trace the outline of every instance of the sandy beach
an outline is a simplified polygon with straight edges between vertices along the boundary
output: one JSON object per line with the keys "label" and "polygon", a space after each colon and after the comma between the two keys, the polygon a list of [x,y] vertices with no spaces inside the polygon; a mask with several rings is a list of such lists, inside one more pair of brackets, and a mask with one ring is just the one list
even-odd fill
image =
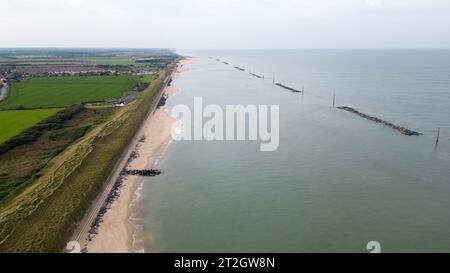
{"label": "sandy beach", "polygon": [[[142,252],[143,248],[135,239],[139,231],[136,222],[136,210],[135,206],[141,187],[145,186],[144,177],[127,175],[120,190],[120,195],[105,215],[102,223],[99,228],[98,233],[87,246],[87,250],[91,253],[108,252]],[[138,156],[128,165],[128,169],[148,169],[155,168],[161,155],[171,140],[171,128],[175,121],[167,112],[164,107],[159,107],[155,112],[150,115],[144,123],[143,133],[141,137],[145,137],[135,146],[135,151]],[[179,62],[177,68],[172,75],[174,79],[178,78],[180,73],[188,69],[184,66],[189,63],[191,59],[184,59]],[[169,97],[177,92],[177,88],[173,86],[167,86],[163,92]]]}

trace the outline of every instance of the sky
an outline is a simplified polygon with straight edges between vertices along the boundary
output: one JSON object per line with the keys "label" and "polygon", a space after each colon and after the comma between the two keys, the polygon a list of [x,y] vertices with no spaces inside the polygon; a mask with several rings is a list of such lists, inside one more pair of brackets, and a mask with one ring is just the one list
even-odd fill
{"label": "sky", "polygon": [[444,0],[126,0],[0,0],[0,47],[105,47],[203,49],[288,49],[311,48],[450,48],[450,0]]}

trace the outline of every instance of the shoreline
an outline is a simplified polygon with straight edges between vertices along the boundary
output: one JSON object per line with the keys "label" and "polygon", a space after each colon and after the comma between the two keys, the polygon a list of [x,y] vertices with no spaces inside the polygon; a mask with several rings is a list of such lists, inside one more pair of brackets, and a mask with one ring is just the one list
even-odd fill
{"label": "shoreline", "polygon": [[[110,208],[104,216],[97,235],[87,245],[87,249],[89,253],[112,252],[144,252],[144,247],[141,239],[142,225],[140,224],[139,209],[141,198],[141,191],[145,184],[147,178],[138,176],[125,175],[123,183],[119,191],[119,197],[112,203]],[[172,141],[171,132],[172,127],[175,121],[169,114],[164,107],[158,107],[144,122],[142,138],[133,149],[136,153],[137,157],[127,164],[127,168],[132,169],[148,169],[155,168],[159,162],[159,159]],[[187,70],[184,65],[188,63],[191,59],[181,59],[171,76],[174,79],[178,78],[180,73]],[[166,86],[162,92],[169,97],[177,92],[177,88],[173,86]]]}

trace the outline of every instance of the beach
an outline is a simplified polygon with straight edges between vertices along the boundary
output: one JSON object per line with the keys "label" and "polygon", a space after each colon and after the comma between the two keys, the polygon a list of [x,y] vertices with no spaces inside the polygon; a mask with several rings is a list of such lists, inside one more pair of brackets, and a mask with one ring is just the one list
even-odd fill
{"label": "beach", "polygon": [[[120,190],[120,196],[111,204],[111,208],[107,211],[99,228],[98,233],[87,245],[88,252],[93,253],[111,252],[115,253],[132,252],[143,252],[138,239],[140,226],[137,224],[139,212],[136,204],[139,200],[139,192],[144,185],[144,177],[129,175],[125,175],[124,182]],[[175,121],[169,114],[164,107],[158,107],[144,122],[142,133],[140,140],[133,150],[136,152],[137,157],[127,165],[127,169],[152,169],[156,168],[159,159],[167,146],[172,141],[171,130]],[[179,62],[177,67],[173,73],[172,78],[177,78],[181,72],[186,71],[184,65],[188,63],[189,59],[184,59]],[[177,88],[173,86],[166,86],[163,92],[168,98],[177,92]]]}

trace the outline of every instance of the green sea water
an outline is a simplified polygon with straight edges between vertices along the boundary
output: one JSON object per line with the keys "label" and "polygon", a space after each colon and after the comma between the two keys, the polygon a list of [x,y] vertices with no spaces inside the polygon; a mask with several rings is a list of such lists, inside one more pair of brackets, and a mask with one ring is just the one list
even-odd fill
{"label": "green sea water", "polygon": [[[139,210],[143,228],[142,238],[147,252],[368,252],[365,245],[370,241],[379,241],[383,252],[450,251],[450,50],[305,50],[275,51],[188,51],[180,53],[195,57],[188,70],[172,83],[181,90],[165,105],[169,111],[176,104],[192,105],[194,96],[201,96],[205,104],[269,104],[280,105],[280,146],[276,152],[261,152],[257,141],[183,141],[171,143],[157,164],[165,173],[144,182]],[[332,108],[332,96],[336,93],[336,104],[350,106],[369,114],[423,133],[420,137],[404,136],[391,129],[349,113]],[[278,82],[307,91],[303,95],[289,92],[271,84],[273,75]],[[265,81],[235,69],[234,64],[265,76]],[[439,147],[434,146],[437,126],[442,128]],[[230,65],[218,62],[208,56],[227,61]]]}

